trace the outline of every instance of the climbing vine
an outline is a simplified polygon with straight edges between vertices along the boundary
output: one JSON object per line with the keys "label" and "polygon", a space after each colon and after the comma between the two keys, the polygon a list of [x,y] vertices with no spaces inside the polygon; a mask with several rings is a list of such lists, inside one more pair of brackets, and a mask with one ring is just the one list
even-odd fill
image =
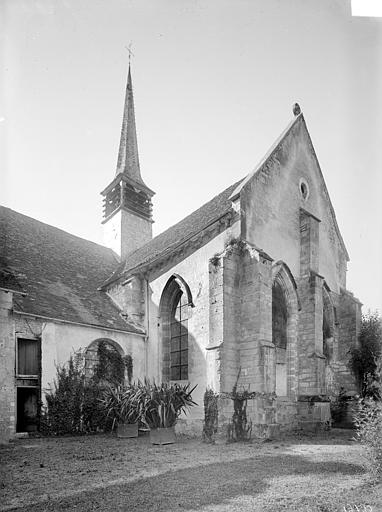
{"label": "climbing vine", "polygon": [[117,385],[123,383],[125,376],[125,361],[122,355],[117,350],[104,340],[99,342],[97,351],[98,361],[94,371],[93,379],[97,383],[105,381]]}
{"label": "climbing vine", "polygon": [[225,398],[230,398],[233,402],[234,411],[231,422],[229,423],[227,431],[227,437],[229,442],[244,441],[248,441],[251,439],[252,431],[252,421],[247,419],[247,406],[248,400],[260,397],[263,398],[272,399],[276,398],[276,393],[267,393],[251,391],[248,388],[238,389],[238,383],[241,371],[241,367],[239,370],[236,381],[231,392],[221,394]]}
{"label": "climbing vine", "polygon": [[217,432],[218,426],[218,401],[219,395],[210,389],[206,389],[204,396],[204,412],[203,439],[205,442],[214,443],[214,436]]}
{"label": "climbing vine", "polygon": [[128,383],[131,384],[132,380],[133,372],[133,360],[131,355],[125,355],[123,359],[127,374]]}

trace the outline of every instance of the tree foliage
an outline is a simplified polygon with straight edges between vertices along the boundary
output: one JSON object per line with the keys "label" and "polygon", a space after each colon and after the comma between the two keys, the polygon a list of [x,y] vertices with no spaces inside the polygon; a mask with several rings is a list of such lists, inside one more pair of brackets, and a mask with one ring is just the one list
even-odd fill
{"label": "tree foliage", "polygon": [[355,421],[357,437],[363,448],[362,453],[365,465],[376,479],[382,478],[382,356],[376,362],[374,385],[373,391],[375,396],[367,397],[360,400],[358,410],[355,416]]}
{"label": "tree foliage", "polygon": [[363,315],[359,337],[359,346],[351,350],[350,365],[358,380],[362,397],[374,397],[379,394],[377,383],[379,378],[377,370],[378,359],[381,355],[382,351],[382,320],[378,312],[369,312]]}

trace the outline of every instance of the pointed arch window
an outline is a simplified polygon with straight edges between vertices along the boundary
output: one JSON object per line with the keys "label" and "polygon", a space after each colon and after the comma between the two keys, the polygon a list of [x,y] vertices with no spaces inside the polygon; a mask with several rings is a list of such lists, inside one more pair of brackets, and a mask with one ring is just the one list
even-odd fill
{"label": "pointed arch window", "polygon": [[169,280],[166,285],[162,295],[160,309],[162,340],[162,354],[163,358],[162,377],[164,381],[171,380],[176,381],[189,379],[189,344],[188,321],[191,315],[191,309],[193,306],[191,294],[188,286],[183,279],[174,274]]}
{"label": "pointed arch window", "polygon": [[276,358],[276,394],[280,396],[287,396],[287,333],[288,311],[287,305],[283,288],[279,282],[275,281],[272,288],[272,340],[275,346]]}
{"label": "pointed arch window", "polygon": [[171,313],[171,329],[170,352],[170,380],[188,380],[188,302],[186,297],[180,288],[179,289],[175,297]]}

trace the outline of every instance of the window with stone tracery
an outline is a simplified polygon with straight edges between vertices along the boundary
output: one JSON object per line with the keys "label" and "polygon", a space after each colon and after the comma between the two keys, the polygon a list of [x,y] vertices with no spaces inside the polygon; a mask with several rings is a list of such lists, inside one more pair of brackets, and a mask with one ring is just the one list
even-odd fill
{"label": "window with stone tracery", "polygon": [[171,329],[170,352],[170,380],[188,380],[188,330],[187,326],[188,322],[188,302],[186,297],[180,289],[175,298],[171,315]]}
{"label": "window with stone tracery", "polygon": [[187,284],[179,275],[173,275],[168,281],[163,291],[160,306],[160,321],[162,345],[162,379],[165,381],[183,381],[189,379],[189,342],[188,321],[191,315],[191,308],[193,308],[191,293]]}

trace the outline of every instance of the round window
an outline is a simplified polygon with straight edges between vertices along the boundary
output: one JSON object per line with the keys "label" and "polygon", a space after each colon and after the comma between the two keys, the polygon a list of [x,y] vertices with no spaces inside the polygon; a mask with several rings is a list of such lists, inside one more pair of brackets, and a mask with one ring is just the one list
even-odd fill
{"label": "round window", "polygon": [[299,187],[301,196],[305,200],[308,198],[309,194],[309,188],[307,183],[304,179],[300,179]]}

